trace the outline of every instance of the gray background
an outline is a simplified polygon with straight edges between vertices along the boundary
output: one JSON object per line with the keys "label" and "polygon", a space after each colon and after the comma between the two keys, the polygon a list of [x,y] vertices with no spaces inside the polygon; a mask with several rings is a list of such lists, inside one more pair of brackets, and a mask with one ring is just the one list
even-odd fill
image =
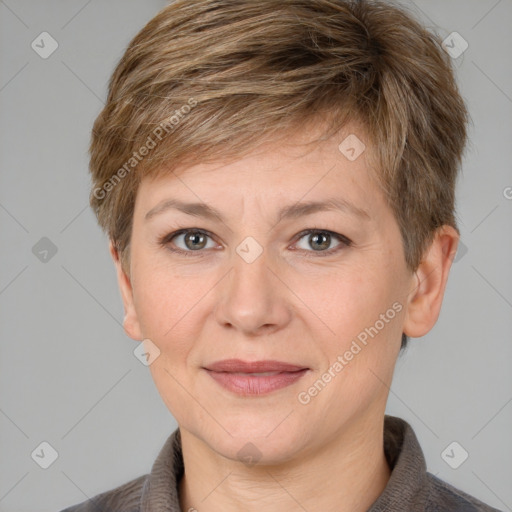
{"label": "gray background", "polygon": [[[126,337],[121,326],[123,310],[106,242],[88,206],[87,150],[92,123],[102,106],[108,79],[130,38],[166,3],[162,0],[31,0],[0,0],[1,45],[0,62],[1,145],[0,220],[1,225],[0,308],[1,349],[0,372],[0,512],[54,512],[148,472],[164,441],[176,425],[154,387],[149,371],[132,354],[138,343]],[[468,104],[473,122],[458,192],[458,215],[464,247],[453,265],[439,322],[425,338],[411,340],[409,350],[399,359],[387,412],[402,417],[413,425],[424,451],[430,472],[502,510],[512,510],[512,374],[510,367],[512,348],[512,188],[512,82],[512,0],[418,0],[405,3],[443,37],[457,30],[470,45],[463,55],[454,60],[462,93]],[[469,457],[457,470],[449,467],[440,454],[454,440],[468,451]],[[48,59],[42,59],[30,46],[42,31],[48,31],[60,46]],[[58,451],[58,459],[47,469],[39,468],[30,455],[45,440]],[[43,263],[32,251],[43,236],[51,240],[58,250]]]}

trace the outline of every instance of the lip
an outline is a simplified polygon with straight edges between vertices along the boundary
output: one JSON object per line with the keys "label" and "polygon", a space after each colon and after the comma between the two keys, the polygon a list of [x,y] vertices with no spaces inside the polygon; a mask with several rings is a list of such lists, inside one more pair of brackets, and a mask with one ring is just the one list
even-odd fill
{"label": "lip", "polygon": [[[231,359],[213,363],[204,368],[213,379],[224,388],[236,394],[246,396],[267,394],[279,389],[289,386],[301,379],[309,370],[308,368],[278,361],[267,360],[263,361],[247,362],[237,359]],[[248,375],[251,373],[262,373],[264,372],[276,372],[272,375]]]}
{"label": "lip", "polygon": [[295,365],[288,363],[275,360],[264,360],[251,362],[247,362],[239,359],[228,359],[226,360],[218,361],[208,365],[204,368],[216,372],[245,373],[268,372],[292,372],[307,369],[307,367]]}

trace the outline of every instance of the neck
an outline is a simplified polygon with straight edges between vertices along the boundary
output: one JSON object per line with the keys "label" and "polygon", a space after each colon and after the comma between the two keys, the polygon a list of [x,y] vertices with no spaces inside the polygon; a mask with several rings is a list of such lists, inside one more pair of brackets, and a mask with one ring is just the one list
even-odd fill
{"label": "neck", "polygon": [[385,457],[383,445],[383,416],[381,422],[357,423],[334,436],[332,441],[315,450],[278,465],[254,466],[248,467],[241,463],[221,456],[212,450],[202,441],[188,431],[180,429],[181,433],[185,473],[179,484],[179,494],[181,509],[186,512],[196,510],[200,512],[232,512],[243,510],[248,512],[264,510],[270,512],[286,510],[295,511],[313,510],[355,512],[366,512],[383,491],[390,477],[390,470]]}

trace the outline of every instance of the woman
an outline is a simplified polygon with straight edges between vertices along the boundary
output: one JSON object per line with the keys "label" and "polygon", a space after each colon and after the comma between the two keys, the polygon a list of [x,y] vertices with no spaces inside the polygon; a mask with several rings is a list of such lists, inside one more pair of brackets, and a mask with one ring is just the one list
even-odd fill
{"label": "woman", "polygon": [[180,427],[167,440],[151,472],[66,511],[218,511],[243,510],[446,511],[495,510],[426,472],[424,457],[413,430],[404,420],[384,415],[395,363],[408,338],[424,336],[436,324],[459,235],[454,215],[455,182],[466,140],[467,111],[456,85],[448,56],[438,40],[403,10],[384,2],[329,0],[184,0],[173,2],[148,23],[131,42],[112,76],[106,105],[94,124],[91,147],[92,205],[101,226],[108,234],[125,310],[124,327],[127,335],[141,342],[140,355],[150,369],[158,391]]}

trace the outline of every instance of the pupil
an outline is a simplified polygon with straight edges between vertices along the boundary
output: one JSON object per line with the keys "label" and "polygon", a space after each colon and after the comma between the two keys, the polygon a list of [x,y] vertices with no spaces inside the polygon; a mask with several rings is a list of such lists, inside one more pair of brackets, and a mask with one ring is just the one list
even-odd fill
{"label": "pupil", "polygon": [[324,240],[323,244],[321,241],[320,246],[320,248],[327,248],[329,245],[329,239],[330,235],[324,235],[316,233],[318,234],[312,234],[312,240],[314,243],[315,245],[318,241],[318,237],[322,237]]}
{"label": "pupil", "polygon": [[[204,242],[204,235],[201,233],[196,232],[192,232],[186,237],[186,241],[187,247],[194,250],[203,247],[198,247],[198,245],[194,245],[195,243],[199,241]],[[190,246],[189,244],[190,241]]]}

